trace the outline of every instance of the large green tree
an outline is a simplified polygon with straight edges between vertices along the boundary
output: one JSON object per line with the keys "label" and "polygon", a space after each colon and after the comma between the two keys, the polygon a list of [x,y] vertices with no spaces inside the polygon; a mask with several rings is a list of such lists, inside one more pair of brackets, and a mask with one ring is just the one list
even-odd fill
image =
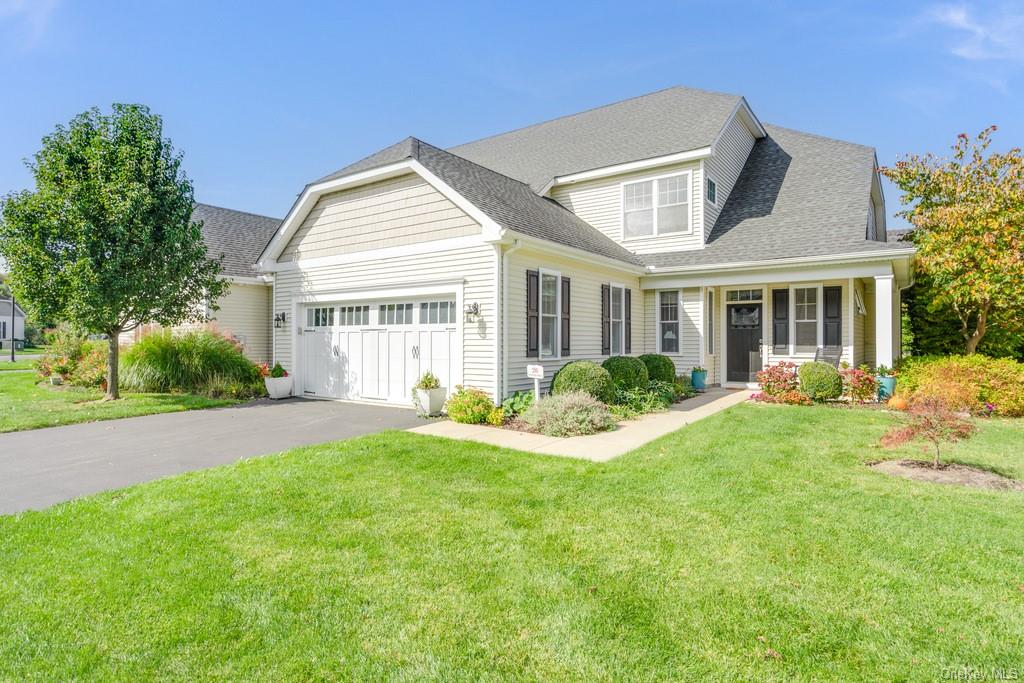
{"label": "large green tree", "polygon": [[174,325],[204,317],[203,300],[215,301],[226,289],[219,260],[209,259],[199,223],[192,221],[193,186],[181,168],[182,156],[163,135],[162,119],[141,105],[115,104],[108,115],[92,108],[44,138],[41,150],[27,164],[35,180],[35,190],[9,194],[0,205],[0,251],[10,263],[10,286],[37,319],[67,320],[108,338],[107,399],[118,399],[118,334],[143,323]]}
{"label": "large green tree", "polygon": [[951,158],[911,155],[880,171],[903,191],[901,201],[907,208],[900,212],[915,226],[911,237],[918,250],[918,267],[927,284],[925,291],[930,312],[952,311],[958,323],[964,351],[972,355],[992,328],[1002,337],[1019,334],[1024,323],[1024,160],[1019,147],[1002,153],[988,151],[994,126],[972,139],[965,134],[959,135]]}

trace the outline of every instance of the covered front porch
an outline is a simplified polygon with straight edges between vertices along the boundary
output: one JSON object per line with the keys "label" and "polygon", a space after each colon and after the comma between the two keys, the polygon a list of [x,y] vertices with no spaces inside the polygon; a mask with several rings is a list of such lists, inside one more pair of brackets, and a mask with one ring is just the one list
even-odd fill
{"label": "covered front porch", "polygon": [[900,291],[910,284],[907,261],[884,261],[875,263],[833,264],[811,268],[767,268],[702,274],[653,276],[644,279],[649,328],[654,334],[647,351],[671,356],[682,374],[697,365],[707,369],[709,383],[729,387],[756,387],[756,373],[767,365],[787,360],[798,364],[826,355],[852,365],[891,366],[900,355]]}

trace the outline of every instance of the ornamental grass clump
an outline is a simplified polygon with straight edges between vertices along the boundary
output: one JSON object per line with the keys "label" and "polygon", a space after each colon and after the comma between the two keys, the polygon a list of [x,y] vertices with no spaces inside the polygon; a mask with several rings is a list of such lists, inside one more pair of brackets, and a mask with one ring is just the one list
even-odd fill
{"label": "ornamental grass clump", "polygon": [[615,426],[615,420],[607,406],[585,392],[579,391],[548,396],[525,411],[522,416],[523,423],[533,431],[552,437],[567,437],[587,435],[611,429]]}
{"label": "ornamental grass clump", "polygon": [[243,354],[241,346],[233,339],[213,330],[198,330],[176,335],[167,329],[148,334],[127,350],[123,358],[121,379],[125,387],[139,392],[179,392],[205,394],[210,388],[216,388],[215,393],[245,394],[249,396],[263,395],[263,387],[259,368]]}

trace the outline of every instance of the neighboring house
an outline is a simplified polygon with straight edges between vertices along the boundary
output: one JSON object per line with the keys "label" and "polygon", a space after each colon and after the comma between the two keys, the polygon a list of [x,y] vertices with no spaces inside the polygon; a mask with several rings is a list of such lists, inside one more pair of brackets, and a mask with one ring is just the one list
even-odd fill
{"label": "neighboring house", "polygon": [[[192,214],[193,221],[202,221],[202,232],[211,258],[223,258],[223,274],[231,283],[230,290],[216,302],[217,310],[213,310],[208,301],[202,304],[202,312],[207,322],[183,325],[173,329],[182,330],[210,325],[235,337],[242,345],[247,356],[258,363],[271,359],[271,334],[270,279],[256,272],[254,265],[263,248],[275,233],[280,223],[279,219],[197,203]],[[130,344],[158,326],[146,325],[124,333],[120,337],[123,343]]]}
{"label": "neighboring house", "polygon": [[766,363],[812,360],[820,347],[839,347],[845,362],[891,365],[899,352],[900,290],[909,285],[912,245],[886,241],[885,205],[872,148],[760,123],[742,96],[673,88],[444,150],[411,137],[306,186],[260,257],[257,269],[273,278],[273,357],[294,374],[296,395],[408,403],[411,385],[424,370],[433,370],[449,390],[460,384],[482,388],[496,398],[531,387],[526,365],[545,366],[545,388],[555,371],[568,361],[657,352],[671,356],[680,374],[705,365],[711,382],[745,388]]}
{"label": "neighboring house", "polygon": [[0,299],[0,346],[5,349],[9,349],[13,333],[13,338],[17,340],[25,340],[25,321],[26,315],[20,306],[14,302],[14,315],[12,321],[12,302],[10,298],[5,299]]}

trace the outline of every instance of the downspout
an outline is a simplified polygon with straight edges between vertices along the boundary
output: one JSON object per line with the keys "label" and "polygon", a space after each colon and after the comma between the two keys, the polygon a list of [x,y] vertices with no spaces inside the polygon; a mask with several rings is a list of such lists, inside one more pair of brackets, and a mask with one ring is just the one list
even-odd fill
{"label": "downspout", "polygon": [[510,247],[503,252],[501,260],[502,280],[502,307],[501,358],[502,368],[501,375],[502,379],[500,391],[504,394],[508,387],[509,379],[509,295],[509,256],[521,248],[520,240],[515,239]]}

